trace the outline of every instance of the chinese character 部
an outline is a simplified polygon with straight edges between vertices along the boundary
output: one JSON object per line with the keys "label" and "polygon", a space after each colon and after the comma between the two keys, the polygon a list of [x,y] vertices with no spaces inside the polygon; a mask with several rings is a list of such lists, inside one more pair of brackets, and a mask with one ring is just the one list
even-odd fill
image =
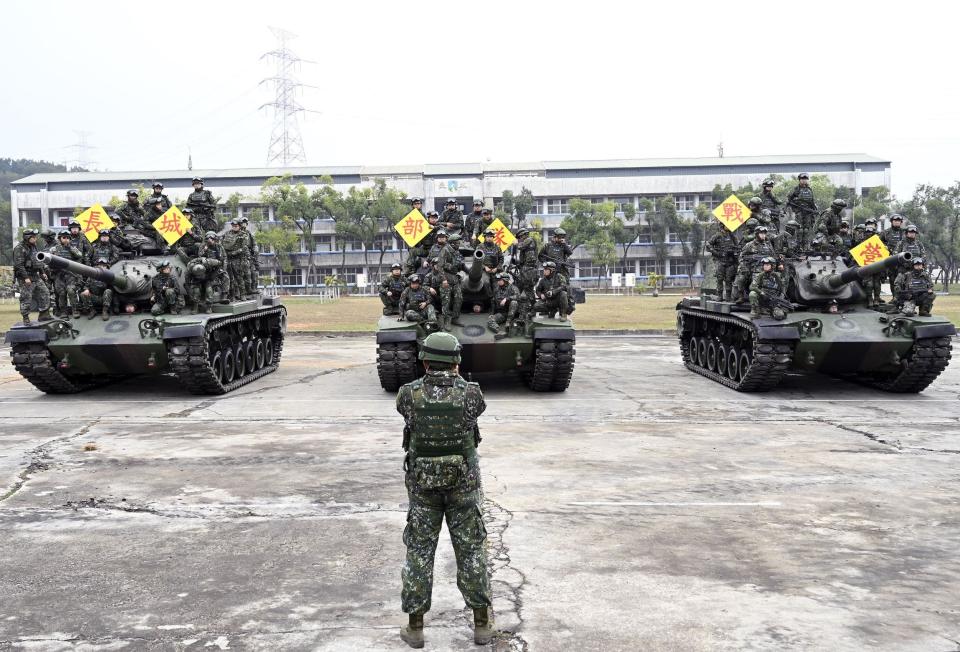
{"label": "chinese character \u90e8", "polygon": [[424,225],[422,220],[417,220],[413,218],[409,218],[403,222],[403,231],[405,236],[414,236],[422,232]]}

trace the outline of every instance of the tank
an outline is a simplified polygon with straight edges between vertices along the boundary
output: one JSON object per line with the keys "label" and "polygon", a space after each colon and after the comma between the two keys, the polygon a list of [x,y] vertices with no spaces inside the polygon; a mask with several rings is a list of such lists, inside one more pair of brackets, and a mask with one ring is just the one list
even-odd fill
{"label": "tank", "polygon": [[[923,391],[949,364],[955,327],[948,319],[936,316],[907,316],[896,311],[892,304],[869,308],[867,296],[859,281],[891,271],[910,260],[910,253],[902,253],[862,267],[848,267],[841,258],[813,257],[785,260],[788,301],[793,305],[783,321],[765,316],[750,318],[749,308],[718,300],[714,289],[705,285],[699,297],[687,297],[677,305],[677,328],[683,362],[688,369],[738,391],[755,392],[773,390],[789,372],[817,372],[845,378],[890,392],[915,393]],[[707,278],[713,279],[712,270],[707,270]],[[835,301],[836,312],[830,312]]]}
{"label": "tank", "polygon": [[36,258],[53,269],[62,269],[109,284],[114,290],[114,304],[118,311],[106,320],[81,318],[60,319],[12,327],[6,335],[15,369],[42,392],[57,394],[72,393],[137,375],[173,374],[190,394],[223,394],[254,381],[278,369],[286,326],[286,309],[277,298],[261,297],[231,302],[216,294],[209,313],[199,313],[189,305],[179,314],[151,315],[150,310],[151,281],[161,260],[169,260],[180,290],[186,295],[188,262],[196,269],[197,261],[182,253],[168,256],[139,256],[122,259],[108,269],[91,267],[41,251]]}
{"label": "tank", "polygon": [[[571,320],[534,315],[516,320],[508,337],[496,341],[487,326],[492,292],[480,262],[484,254],[477,249],[470,263],[458,276],[463,295],[462,326],[450,325],[447,331],[457,337],[462,347],[460,370],[462,375],[472,379],[476,374],[515,372],[535,391],[564,392],[571,382],[575,363],[575,329]],[[380,317],[376,334],[378,375],[383,389],[392,392],[423,374],[423,368],[417,357],[424,338],[438,328],[401,320],[395,315]],[[583,293],[573,293],[570,300],[583,303]]]}

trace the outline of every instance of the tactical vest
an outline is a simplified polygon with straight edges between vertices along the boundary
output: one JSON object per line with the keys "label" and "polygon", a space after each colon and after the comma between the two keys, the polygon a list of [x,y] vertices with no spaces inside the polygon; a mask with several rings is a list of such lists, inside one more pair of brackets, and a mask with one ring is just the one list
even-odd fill
{"label": "tactical vest", "polygon": [[768,274],[764,274],[760,282],[761,287],[768,290],[772,290],[779,293],[781,289],[781,284],[779,276],[772,273]]}
{"label": "tactical vest", "polygon": [[897,246],[904,239],[905,235],[904,229],[894,229],[891,227],[883,232],[882,239],[890,251],[895,251]]}
{"label": "tactical vest", "polygon": [[900,250],[903,252],[910,252],[914,258],[924,256],[924,245],[918,240],[910,240],[904,237]]}
{"label": "tactical vest", "polygon": [[928,287],[927,281],[923,274],[911,273],[908,278],[907,290],[912,293],[922,293],[927,291]]}
{"label": "tactical vest", "polygon": [[410,453],[415,458],[459,455],[469,460],[475,458],[475,448],[472,430],[468,430],[465,413],[465,396],[468,382],[458,376],[453,380],[446,397],[442,400],[432,398],[426,389],[424,379],[419,379],[411,384],[411,389],[414,409],[410,429]]}
{"label": "tactical vest", "polygon": [[392,276],[387,284],[386,289],[391,292],[399,294],[407,287],[407,284],[403,278],[392,279]]}

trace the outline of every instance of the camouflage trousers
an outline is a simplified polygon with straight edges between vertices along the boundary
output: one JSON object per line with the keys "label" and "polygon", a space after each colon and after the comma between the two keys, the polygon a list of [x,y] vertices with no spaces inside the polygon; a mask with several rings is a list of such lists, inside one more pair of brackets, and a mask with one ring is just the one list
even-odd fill
{"label": "camouflage trousers", "polygon": [[176,289],[170,288],[165,288],[161,294],[154,297],[154,302],[151,308],[151,314],[155,316],[161,315],[168,312],[179,312],[183,305],[183,300],[180,294]]}
{"label": "camouflage trousers", "polygon": [[104,314],[108,314],[112,305],[113,291],[111,288],[107,288],[100,294],[96,294],[92,292],[88,295],[80,294],[80,308],[86,311],[95,308],[101,308]]}
{"label": "camouflage trousers", "polygon": [[488,328],[494,332],[499,332],[501,326],[505,323],[509,325],[516,317],[519,309],[519,301],[515,300],[509,300],[508,305],[505,309],[501,306],[496,306],[496,312],[491,313],[488,318],[487,324]]}
{"label": "camouflage trousers", "polygon": [[897,307],[902,308],[904,303],[909,301],[914,303],[922,316],[929,315],[931,311],[935,298],[935,294],[924,291],[922,292],[901,292],[896,295],[897,299]]}
{"label": "camouflage trousers", "polygon": [[251,259],[247,258],[247,262],[249,273],[249,277],[247,286],[251,294],[259,292],[259,263],[255,262]]}
{"label": "camouflage trousers", "polygon": [[50,295],[47,284],[43,280],[34,277],[29,284],[24,280],[18,281],[18,286],[20,309],[21,315],[25,317],[30,313],[31,308],[35,306],[36,310],[40,312],[48,311],[50,307]]}
{"label": "camouflage trousers", "polygon": [[250,274],[247,265],[247,259],[242,256],[237,256],[228,258],[227,270],[229,275],[230,283],[230,290],[231,298],[235,300],[243,299],[249,293],[249,280]]}
{"label": "camouflage trousers", "polygon": [[71,274],[60,273],[54,277],[54,301],[57,311],[62,314],[68,313],[73,309],[78,309],[80,304],[78,296],[77,285],[77,278]]}
{"label": "camouflage trousers", "polygon": [[717,259],[715,262],[715,274],[717,286],[717,294],[724,300],[728,300],[733,296],[734,288],[734,282],[736,277],[737,265],[735,261],[729,260]]}
{"label": "camouflage trousers", "polygon": [[525,291],[531,294],[540,276],[536,267],[524,267],[519,270],[516,281],[516,285],[521,292]]}
{"label": "camouflage trousers", "polygon": [[474,463],[459,486],[447,491],[418,489],[413,475],[408,472],[406,479],[409,501],[407,523],[402,537],[407,550],[405,562],[401,574],[402,588],[401,597],[402,611],[409,614],[421,615],[430,610],[433,580],[434,557],[444,519],[451,538],[457,563],[457,584],[467,606],[471,608],[483,608],[491,605],[491,590],[485,550],[486,532],[480,507],[479,467]]}
{"label": "camouflage trousers", "polygon": [[384,308],[383,313],[385,315],[399,314],[399,296],[391,296],[389,297],[384,294],[379,295]]}
{"label": "camouflage trousers", "polygon": [[555,312],[559,312],[564,315],[569,314],[569,299],[566,291],[561,290],[553,296],[541,301],[537,301],[534,306],[534,312],[552,316]]}
{"label": "camouflage trousers", "polygon": [[404,318],[408,321],[416,323],[423,322],[423,321],[434,322],[437,320],[437,313],[435,308],[432,304],[428,304],[423,310],[407,309],[404,314]]}

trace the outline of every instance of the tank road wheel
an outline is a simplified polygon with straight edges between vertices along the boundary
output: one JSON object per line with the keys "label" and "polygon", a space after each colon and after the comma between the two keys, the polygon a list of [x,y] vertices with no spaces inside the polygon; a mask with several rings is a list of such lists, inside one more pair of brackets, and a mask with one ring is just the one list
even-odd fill
{"label": "tank road wheel", "polygon": [[377,370],[381,385],[385,391],[395,392],[403,385],[416,379],[419,374],[418,370],[419,364],[417,358],[417,347],[416,342],[387,342],[377,345]]}
{"label": "tank road wheel", "polygon": [[711,371],[717,371],[717,343],[715,339],[710,339],[706,347],[706,366]]}
{"label": "tank road wheel", "polygon": [[746,377],[749,371],[752,360],[747,350],[743,348],[740,352],[738,364],[738,378],[741,382]]}
{"label": "tank road wheel", "polygon": [[266,360],[266,346],[263,339],[257,339],[255,346],[255,364],[257,370],[262,369],[264,367]]}
{"label": "tank road wheel", "polygon": [[256,364],[255,345],[252,340],[248,340],[244,345],[245,366],[248,372],[249,373],[257,370]]}
{"label": "tank road wheel", "polygon": [[700,366],[706,368],[708,365],[707,354],[708,336],[702,336],[699,340],[698,345],[698,349],[697,356]]}
{"label": "tank road wheel", "polygon": [[571,340],[538,340],[535,345],[533,370],[524,375],[528,386],[535,391],[545,391],[560,392],[564,391],[569,387],[575,363],[575,342]]}
{"label": "tank road wheel", "polygon": [[727,368],[728,350],[727,345],[723,343],[719,343],[717,347],[716,357],[717,373],[722,376],[725,376],[727,372]]}
{"label": "tank road wheel", "polygon": [[229,384],[234,380],[236,371],[236,362],[233,349],[227,346],[222,349],[221,355],[223,362],[223,367],[222,382]]}
{"label": "tank road wheel", "polygon": [[732,381],[736,382],[738,379],[738,369],[740,354],[739,348],[731,344],[727,354],[727,378]]}
{"label": "tank road wheel", "polygon": [[244,347],[242,343],[238,343],[234,349],[234,355],[236,374],[237,378],[243,377],[246,373],[246,369]]}
{"label": "tank road wheel", "polygon": [[217,382],[222,382],[224,369],[223,362],[223,356],[220,350],[216,350],[211,357],[210,364]]}
{"label": "tank road wheel", "polygon": [[273,364],[273,359],[274,351],[273,344],[272,340],[267,339],[264,343],[265,360],[265,364],[269,366],[269,365]]}
{"label": "tank road wheel", "polygon": [[697,366],[701,366],[699,360],[699,345],[700,339],[695,336],[690,338],[688,345],[689,349],[690,360],[693,365]]}

